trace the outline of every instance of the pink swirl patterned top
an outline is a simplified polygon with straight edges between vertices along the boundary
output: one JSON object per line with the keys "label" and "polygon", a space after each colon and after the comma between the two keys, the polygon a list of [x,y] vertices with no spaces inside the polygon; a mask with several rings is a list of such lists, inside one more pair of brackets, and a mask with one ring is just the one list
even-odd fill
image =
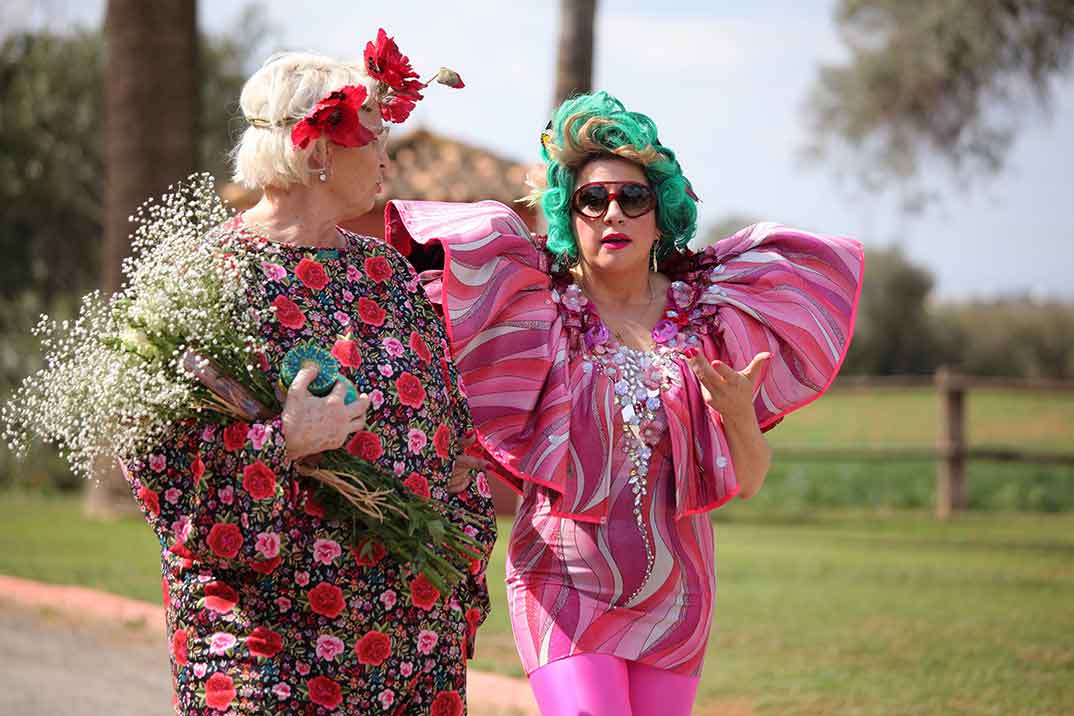
{"label": "pink swirl patterned top", "polygon": [[720,416],[704,402],[699,382],[681,356],[691,346],[740,370],[760,351],[773,353],[754,402],[761,428],[771,427],[787,413],[817,399],[832,382],[849,346],[863,268],[863,249],[858,242],[765,224],[753,225],[699,253],[676,256],[659,267],[671,279],[664,316],[653,330],[654,351],[642,352],[617,343],[569,276],[551,276],[547,257],[518,216],[500,203],[457,204],[395,201],[386,207],[387,237],[397,247],[440,244],[444,252],[444,273],[429,276],[428,293],[443,305],[451,347],[482,446],[504,467],[523,500],[509,547],[508,586],[515,640],[527,672],[575,653],[604,653],[683,673],[700,673],[716,586],[712,526],[703,513],[729,501],[739,490]]}

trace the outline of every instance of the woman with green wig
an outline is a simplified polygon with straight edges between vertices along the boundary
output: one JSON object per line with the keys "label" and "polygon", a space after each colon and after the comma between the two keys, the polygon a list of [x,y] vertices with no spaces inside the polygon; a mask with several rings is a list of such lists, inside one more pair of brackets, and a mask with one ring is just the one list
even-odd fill
{"label": "woman with green wig", "polygon": [[426,273],[427,291],[441,302],[454,355],[482,445],[522,497],[509,545],[508,594],[516,645],[543,715],[690,714],[706,651],[716,588],[713,530],[706,512],[759,491],[772,457],[762,432],[821,395],[835,378],[850,342],[864,264],[859,242],[765,223],[751,226],[695,254],[685,248],[696,231],[698,201],[672,149],[660,141],[655,123],[604,92],[574,97],[559,106],[540,140],[547,177],[532,195],[548,219],[548,238],[532,237],[518,215],[499,203],[390,202],[387,235],[395,246],[421,253],[436,243],[444,250],[444,271]]}

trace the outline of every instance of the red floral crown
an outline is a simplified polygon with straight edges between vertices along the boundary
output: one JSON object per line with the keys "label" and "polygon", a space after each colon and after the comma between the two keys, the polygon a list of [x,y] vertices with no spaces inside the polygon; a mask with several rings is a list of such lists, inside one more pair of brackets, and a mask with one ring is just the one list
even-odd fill
{"label": "red floral crown", "polygon": [[[418,101],[423,99],[421,92],[434,82],[458,89],[465,86],[460,76],[451,69],[443,67],[427,81],[420,82],[418,73],[414,71],[407,56],[402,54],[394,40],[381,28],[378,32],[376,42],[368,42],[363,53],[367,74],[377,82],[372,95],[379,108],[382,119],[387,122],[400,123],[406,120]],[[313,140],[325,136],[332,142],[343,147],[361,147],[374,140],[377,135],[360,123],[359,112],[370,94],[366,87],[358,85],[348,85],[332,92],[317,103],[311,111],[297,122],[291,133],[292,144],[302,150]]]}

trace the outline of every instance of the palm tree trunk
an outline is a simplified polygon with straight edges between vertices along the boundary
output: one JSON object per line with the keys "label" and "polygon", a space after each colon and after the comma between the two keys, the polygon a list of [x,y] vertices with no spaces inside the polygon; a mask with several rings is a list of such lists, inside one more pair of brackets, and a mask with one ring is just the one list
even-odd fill
{"label": "palm tree trunk", "polygon": [[[187,176],[195,169],[197,120],[199,112],[196,0],[108,0],[106,22],[108,48],[106,158],[107,169],[106,206],[102,288],[110,293],[120,288],[122,262],[130,250],[128,218],[147,197],[165,192],[169,185]],[[91,513],[108,516],[129,511],[134,507],[126,484],[116,469],[103,467],[98,476],[100,487],[86,489],[86,507]]]}
{"label": "palm tree trunk", "polygon": [[592,90],[592,77],[596,0],[561,0],[560,25],[557,58],[557,67],[554,106],[558,106],[564,100],[576,94],[587,93]]}
{"label": "palm tree trunk", "polygon": [[[596,0],[560,0],[560,24],[557,51],[555,90],[553,100],[553,110],[566,99],[576,94],[587,93],[592,90],[592,78]],[[537,233],[543,234],[547,232],[547,223],[543,211],[537,208],[535,219]]]}

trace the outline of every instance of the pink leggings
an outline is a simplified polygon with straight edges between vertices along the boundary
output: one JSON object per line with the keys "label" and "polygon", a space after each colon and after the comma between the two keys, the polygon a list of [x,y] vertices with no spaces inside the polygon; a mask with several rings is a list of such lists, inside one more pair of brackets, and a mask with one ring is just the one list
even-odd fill
{"label": "pink leggings", "polygon": [[604,654],[579,654],[551,662],[528,675],[541,716],[689,716],[700,677],[682,675]]}

